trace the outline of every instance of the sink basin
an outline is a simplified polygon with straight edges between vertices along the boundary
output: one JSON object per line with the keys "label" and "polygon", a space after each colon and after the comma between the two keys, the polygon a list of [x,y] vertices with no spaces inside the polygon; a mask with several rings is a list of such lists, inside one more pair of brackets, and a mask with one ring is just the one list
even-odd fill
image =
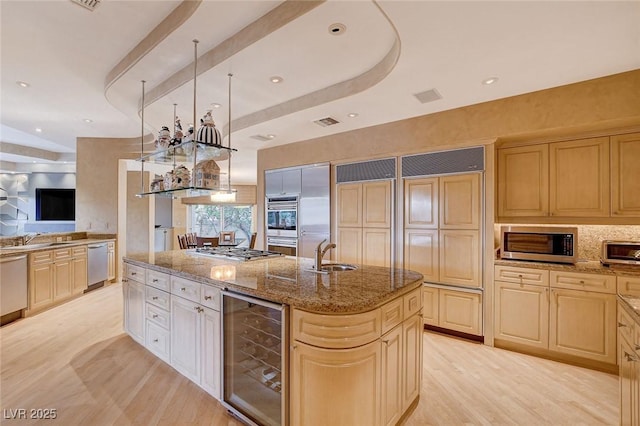
{"label": "sink basin", "polygon": [[323,271],[332,272],[349,271],[356,270],[358,266],[347,264],[323,264],[320,269]]}

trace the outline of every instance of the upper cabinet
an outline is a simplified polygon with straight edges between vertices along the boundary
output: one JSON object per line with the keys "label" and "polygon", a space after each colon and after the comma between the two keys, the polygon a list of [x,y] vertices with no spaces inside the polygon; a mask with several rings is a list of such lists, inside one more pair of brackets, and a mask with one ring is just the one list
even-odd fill
{"label": "upper cabinet", "polygon": [[440,229],[479,229],[480,225],[480,176],[477,172],[459,175],[446,176],[440,177]]}
{"label": "upper cabinet", "polygon": [[611,137],[611,184],[612,216],[616,217],[633,216],[637,217],[640,216],[640,133],[632,133],[634,134],[620,135]]}
{"label": "upper cabinet", "polygon": [[265,193],[267,196],[280,195],[298,195],[301,191],[301,169],[289,169],[269,171],[265,172]]}
{"label": "upper cabinet", "polygon": [[610,223],[613,218],[640,217],[640,168],[636,167],[640,159],[640,133],[626,135],[597,137],[534,145],[502,148],[497,150],[497,221],[505,222],[567,223],[567,221],[589,223]]}

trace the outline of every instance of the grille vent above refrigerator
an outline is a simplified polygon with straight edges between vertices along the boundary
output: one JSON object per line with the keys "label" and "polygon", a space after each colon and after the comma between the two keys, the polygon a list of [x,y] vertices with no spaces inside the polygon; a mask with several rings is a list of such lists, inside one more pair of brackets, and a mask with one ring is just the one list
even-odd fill
{"label": "grille vent above refrigerator", "polygon": [[396,175],[396,162],[394,158],[388,159],[376,160],[347,164],[336,166],[336,175],[337,183],[341,183],[363,181],[372,180],[393,179]]}
{"label": "grille vent above refrigerator", "polygon": [[468,148],[406,156],[402,157],[402,177],[407,177],[467,172],[484,170],[484,147]]}

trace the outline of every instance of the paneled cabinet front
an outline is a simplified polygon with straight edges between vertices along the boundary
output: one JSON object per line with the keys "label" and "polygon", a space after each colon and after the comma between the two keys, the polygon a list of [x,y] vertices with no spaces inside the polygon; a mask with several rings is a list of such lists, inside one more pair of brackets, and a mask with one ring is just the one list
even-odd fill
{"label": "paneled cabinet front", "polygon": [[637,166],[640,164],[640,133],[633,133],[631,134],[611,136],[611,181],[612,215],[615,217],[640,217],[640,167]]}

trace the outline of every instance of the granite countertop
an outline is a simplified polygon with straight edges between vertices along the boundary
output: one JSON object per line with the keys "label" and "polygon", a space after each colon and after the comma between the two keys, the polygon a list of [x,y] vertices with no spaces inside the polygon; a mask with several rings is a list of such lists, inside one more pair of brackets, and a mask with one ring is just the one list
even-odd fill
{"label": "granite countertop", "polygon": [[566,264],[542,262],[527,261],[504,259],[494,259],[494,265],[508,266],[528,268],[583,273],[589,273],[622,276],[640,276],[640,267],[636,266],[616,265],[604,266],[598,261],[579,261],[574,264]]}
{"label": "granite countertop", "polygon": [[10,256],[18,254],[30,253],[48,250],[61,249],[76,246],[94,243],[115,241],[115,238],[84,238],[74,240],[58,242],[44,242],[32,243],[21,246],[6,246],[0,248],[0,257]]}
{"label": "granite countertop", "polygon": [[219,259],[194,254],[193,250],[177,250],[165,252],[129,255],[124,258],[125,262],[182,277],[244,294],[287,305],[310,312],[330,314],[344,314],[364,312],[375,308],[422,285],[423,275],[413,271],[364,265],[359,265],[357,270],[322,274],[306,271],[313,266],[313,259],[290,257],[286,256],[245,262]]}
{"label": "granite countertop", "polygon": [[636,323],[640,326],[640,296],[624,295],[619,294],[618,298],[621,303],[621,305],[634,319]]}

